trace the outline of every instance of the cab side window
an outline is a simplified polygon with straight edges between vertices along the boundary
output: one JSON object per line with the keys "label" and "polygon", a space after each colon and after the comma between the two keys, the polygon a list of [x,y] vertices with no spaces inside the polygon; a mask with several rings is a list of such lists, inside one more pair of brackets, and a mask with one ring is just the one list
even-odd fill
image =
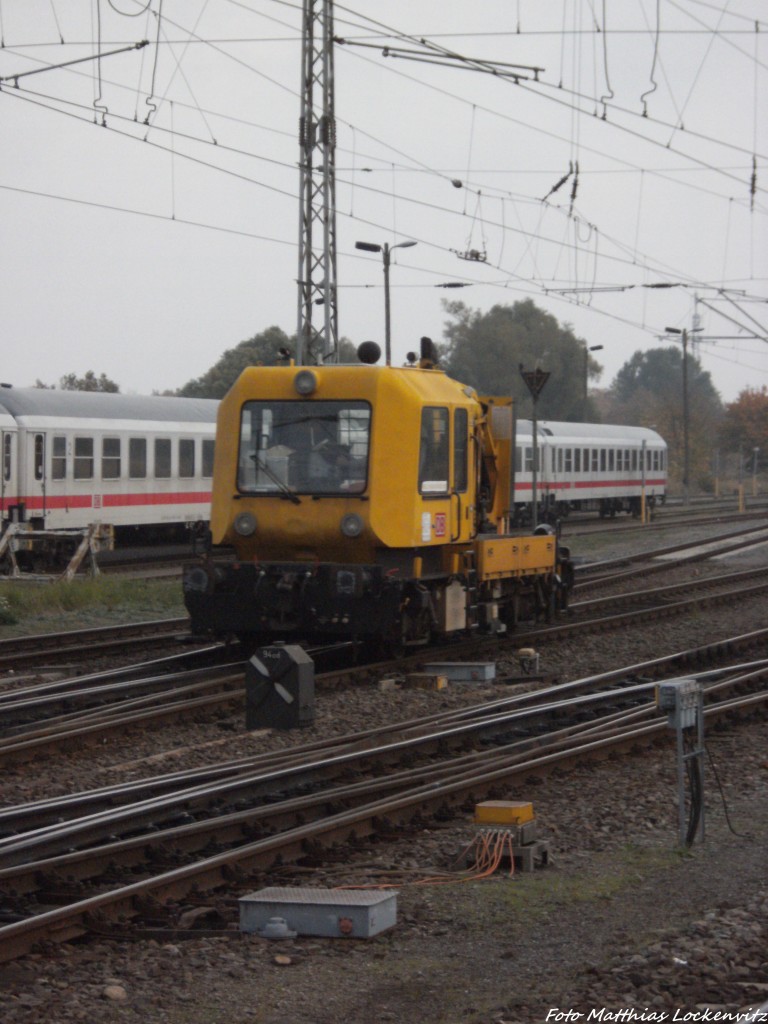
{"label": "cab side window", "polygon": [[448,492],[449,470],[449,454],[448,409],[440,407],[426,407],[422,410],[420,451],[419,460],[419,489],[422,494],[444,494]]}

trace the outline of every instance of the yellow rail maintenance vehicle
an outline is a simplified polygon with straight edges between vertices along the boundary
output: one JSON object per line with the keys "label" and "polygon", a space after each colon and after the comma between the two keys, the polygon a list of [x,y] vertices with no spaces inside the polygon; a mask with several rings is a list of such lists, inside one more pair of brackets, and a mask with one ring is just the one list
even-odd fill
{"label": "yellow rail maintenance vehicle", "polygon": [[504,632],[522,617],[547,616],[566,605],[573,572],[567,552],[548,529],[538,535],[514,535],[507,531],[513,491],[513,414],[511,398],[483,398],[437,369],[432,342],[423,338],[421,358],[404,367],[377,366],[379,347],[370,341],[359,348],[360,364],[247,368],[222,401],[218,412],[211,517],[211,545],[234,549],[236,561],[215,556],[210,546],[200,562],[185,567],[183,587],[194,635],[236,637],[252,646],[282,640],[313,642],[344,638],[362,641],[374,649],[394,651],[464,631]]}

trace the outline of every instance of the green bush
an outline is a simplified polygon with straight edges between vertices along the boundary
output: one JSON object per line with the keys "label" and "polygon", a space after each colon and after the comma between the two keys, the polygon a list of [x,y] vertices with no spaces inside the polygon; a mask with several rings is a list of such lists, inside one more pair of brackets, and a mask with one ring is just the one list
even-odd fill
{"label": "green bush", "polygon": [[0,625],[11,625],[16,624],[17,620],[11,608],[10,602],[4,597],[0,595]]}

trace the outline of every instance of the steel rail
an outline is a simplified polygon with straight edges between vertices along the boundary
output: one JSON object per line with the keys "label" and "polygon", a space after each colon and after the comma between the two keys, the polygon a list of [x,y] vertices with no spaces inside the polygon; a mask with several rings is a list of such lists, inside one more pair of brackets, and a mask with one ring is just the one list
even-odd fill
{"label": "steel rail", "polygon": [[394,730],[397,734],[394,739],[378,738],[378,743],[363,750],[356,745],[353,749],[336,751],[318,761],[284,766],[277,769],[242,773],[217,783],[192,786],[170,794],[88,815],[72,821],[54,823],[20,835],[0,839],[0,867],[23,862],[31,851],[42,851],[46,856],[60,848],[73,848],[81,834],[89,845],[102,836],[113,835],[123,821],[134,831],[143,825],[154,827],[164,819],[206,807],[214,790],[217,800],[237,796],[251,800],[268,798],[289,788],[313,783],[316,773],[333,778],[349,768],[358,769],[362,756],[370,768],[374,760],[386,763],[403,756],[404,752],[417,752],[427,744],[435,747],[450,742],[466,742],[469,736],[504,731],[528,718],[572,710],[578,707],[636,697],[652,688],[652,683],[643,683],[622,689],[555,699],[544,705],[500,710],[496,707],[488,714],[442,724],[425,735],[421,730]]}
{"label": "steel rail", "polygon": [[[261,767],[306,762],[319,752],[334,749],[355,749],[364,751],[374,737],[380,739],[395,732],[401,735],[438,726],[443,724],[526,704],[543,704],[556,695],[561,699],[565,693],[588,690],[597,681],[603,683],[626,682],[620,669],[613,672],[503,697],[477,705],[449,710],[378,726],[326,740],[320,740],[279,751],[267,752],[210,766],[187,769],[91,790],[0,809],[0,835],[25,831],[53,821],[59,822],[75,813],[81,814],[89,808],[105,810],[116,805],[192,785],[206,783]],[[768,659],[691,674],[695,678],[712,681],[724,673],[738,670],[747,672],[768,668]],[[664,669],[665,660],[631,667],[631,675]],[[690,652],[690,659],[706,657],[708,648],[700,648]],[[679,668],[678,655],[673,655],[673,666]]]}
{"label": "steel rail", "polygon": [[[768,530],[768,525],[764,523],[760,525],[706,539],[685,542],[653,550],[587,563],[583,563],[575,566],[576,576],[588,575],[593,572],[638,563],[644,564],[657,559],[663,559],[670,555],[690,550],[692,555],[663,563],[664,568],[691,563],[712,556],[714,546],[716,554],[724,554],[766,542],[762,537],[755,539],[752,535],[757,533],[761,534]],[[576,587],[623,577],[623,572],[604,576],[598,576],[582,581],[577,580]],[[735,538],[743,538],[736,543],[728,544]],[[707,548],[703,553],[698,551],[703,548]],[[646,566],[648,570],[657,568]]]}
{"label": "steel rail", "polygon": [[[421,724],[405,729],[398,724],[389,728],[390,739],[376,735],[377,745],[363,748],[356,742],[351,749],[333,740],[333,753],[322,749],[323,760],[308,764],[304,758],[295,763],[289,760],[276,772],[272,766],[266,774],[263,770],[239,772],[229,779],[220,778],[213,784],[218,802],[236,792],[239,799],[263,799],[288,787],[307,784],[307,769],[332,778],[364,756],[370,766],[372,760],[388,762],[405,751],[419,751],[427,744],[436,747],[466,742],[470,735],[496,736],[532,718],[550,718],[556,714],[571,713],[576,709],[620,701],[634,703],[655,686],[650,681],[604,690],[578,693],[564,698],[562,690],[554,690],[555,700],[530,702],[511,697],[505,704],[476,705],[468,715],[449,714],[429,723],[429,732]],[[154,827],[165,818],[206,806],[211,796],[211,782],[206,782],[118,808],[113,807],[73,820],[55,823],[0,840],[0,865],[16,863],[25,858],[29,850],[43,850],[49,854],[62,846],[72,848],[81,833],[89,844],[103,837],[104,827],[111,836],[120,820],[130,820],[132,830],[145,823]],[[721,687],[759,679],[768,674],[768,668],[762,664],[740,674],[733,681],[717,684]]]}
{"label": "steel rail", "polygon": [[[106,913],[128,919],[140,911],[140,903],[148,897],[178,899],[195,890],[216,888],[233,880],[239,873],[268,868],[279,857],[285,863],[300,856],[308,843],[328,846],[354,836],[369,835],[376,830],[377,821],[404,821],[423,811],[485,792],[501,781],[550,769],[554,766],[580,759],[604,756],[621,745],[632,744],[669,730],[664,720],[631,729],[628,735],[592,738],[563,752],[546,753],[511,766],[505,765],[487,771],[469,772],[458,778],[417,786],[397,796],[373,801],[351,810],[343,810],[318,820],[204,859],[141,881],[0,928],[0,962],[22,954],[42,940],[65,941],[87,931],[92,916]],[[741,710],[765,703],[768,693],[741,699],[734,706]],[[711,708],[710,712],[726,713],[724,708]]]}
{"label": "steel rail", "polygon": [[[72,686],[63,692],[25,695],[20,700],[0,702],[0,724],[5,723],[0,736],[9,737],[29,731],[41,731],[69,721],[74,722],[140,705],[141,702],[179,693],[192,686],[194,679],[204,676],[202,683],[209,683],[223,674],[230,674],[242,668],[242,661],[134,679],[108,680],[106,685],[90,685]],[[45,726],[39,726],[40,716],[34,717],[37,711],[53,711],[77,704],[83,705],[82,709],[46,715]]]}
{"label": "steel rail", "polygon": [[[145,624],[143,631],[131,626],[99,627],[103,632],[100,639],[96,630],[77,630],[70,633],[42,634],[1,640],[0,656],[3,669],[27,669],[51,663],[51,667],[63,659],[82,658],[86,653],[89,658],[135,648],[140,645],[158,644],[183,635],[189,629],[189,620],[167,620],[163,626],[160,619],[155,627],[152,623]],[[109,633],[115,634],[109,639]]]}
{"label": "steel rail", "polygon": [[[82,724],[70,732],[55,730],[46,735],[18,739],[13,737],[0,741],[0,763],[18,763],[29,760],[54,743],[59,750],[65,743],[101,736],[106,732],[126,728],[134,724],[195,712],[203,707],[245,699],[242,684],[239,695],[236,684],[233,690],[198,698],[125,714],[105,714]],[[742,590],[699,596],[682,601],[667,603],[655,609],[630,610],[587,622],[558,624],[523,634],[515,634],[515,642],[538,642],[566,637],[587,630],[607,630],[649,619],[656,615],[680,614],[693,608],[739,600],[762,593],[768,588],[768,578],[764,583]],[[741,647],[759,641],[761,630],[737,640],[733,638],[723,642],[733,647],[737,642]],[[497,648],[496,638],[484,638],[479,641],[470,641],[466,650],[476,650],[478,645]],[[403,661],[401,665],[415,666],[424,661],[425,655],[422,650],[418,655]],[[462,645],[456,645],[445,652],[454,660],[463,653]],[[432,650],[425,656],[438,661],[442,652]],[[335,674],[329,673],[317,678],[323,683]],[[361,670],[367,673],[376,666],[364,666]]]}
{"label": "steel rail", "polygon": [[[728,585],[766,576],[766,566],[723,574],[642,590],[637,590],[630,593],[614,594],[577,601],[568,603],[570,612],[593,611],[605,606],[615,605],[617,600],[623,603],[638,603],[655,599],[664,599],[693,589],[705,591],[728,584]],[[611,578],[606,578],[603,582],[609,583]]]}
{"label": "steel rail", "polygon": [[545,735],[539,734],[519,739],[490,750],[481,750],[374,779],[338,786],[320,793],[290,798],[280,802],[219,814],[214,818],[168,828],[145,835],[77,850],[34,862],[0,869],[0,887],[12,887],[15,894],[37,891],[46,884],[46,877],[61,875],[81,880],[102,872],[105,864],[127,866],[147,863],[154,847],[179,850],[186,854],[206,846],[212,837],[232,845],[235,830],[242,836],[258,824],[262,830],[276,831],[290,815],[306,815],[318,808],[346,803],[359,797],[369,801],[372,794],[401,789],[419,782],[423,784],[442,781],[447,771],[456,777],[461,770],[493,767],[518,761],[534,750],[563,749],[576,738],[592,735],[617,735],[640,719],[656,711],[655,705],[648,701],[643,707],[630,711],[619,711],[605,716],[596,723],[575,723]]}

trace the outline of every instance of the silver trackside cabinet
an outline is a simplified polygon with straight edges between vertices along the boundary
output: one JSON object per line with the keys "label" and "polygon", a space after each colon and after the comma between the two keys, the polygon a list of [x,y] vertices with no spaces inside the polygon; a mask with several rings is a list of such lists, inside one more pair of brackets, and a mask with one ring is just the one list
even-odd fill
{"label": "silver trackside cabinet", "polygon": [[[396,924],[396,891],[351,890],[337,889],[271,887],[245,895],[239,899],[241,931],[272,937],[273,930],[277,938],[286,933],[335,938],[370,938]],[[274,929],[275,922],[282,922],[281,932]]]}

